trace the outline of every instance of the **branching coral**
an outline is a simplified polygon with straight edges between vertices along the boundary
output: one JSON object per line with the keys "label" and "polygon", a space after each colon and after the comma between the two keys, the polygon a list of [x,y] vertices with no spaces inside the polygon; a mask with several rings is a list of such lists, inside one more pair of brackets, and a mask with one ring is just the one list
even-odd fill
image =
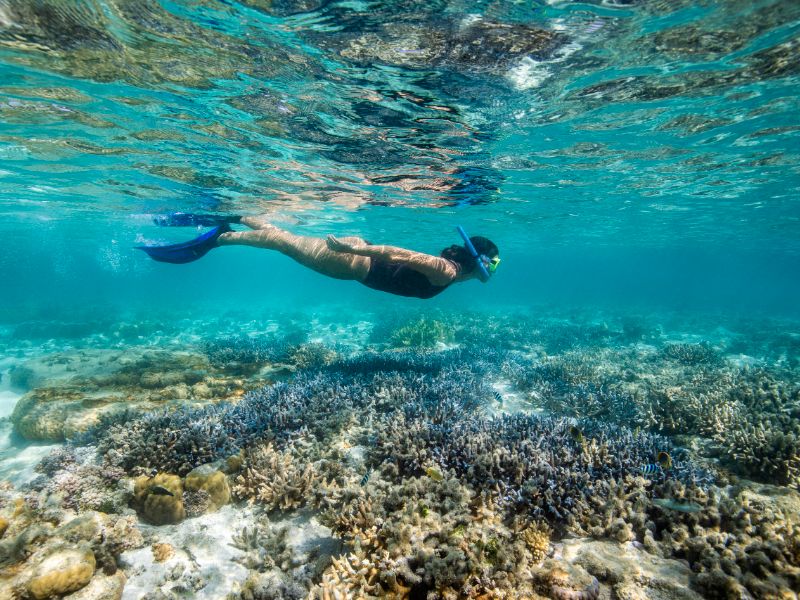
{"label": "branching coral", "polygon": [[314,489],[321,483],[319,474],[312,463],[299,461],[299,455],[293,452],[291,448],[278,452],[270,442],[253,448],[248,451],[243,467],[242,473],[237,476],[233,488],[233,493],[236,498],[254,500],[264,505],[270,510],[293,510],[302,506],[311,499]]}
{"label": "branching coral", "polygon": [[234,535],[232,545],[245,554],[238,560],[249,569],[263,572],[275,567],[285,571],[298,566],[294,561],[294,555],[287,543],[288,527],[273,527],[266,515],[260,515],[251,526],[243,528],[239,533]]}
{"label": "branching coral", "polygon": [[426,354],[412,355],[421,370],[389,371],[384,368],[394,365],[392,353],[362,357],[329,365],[322,370],[299,373],[292,381],[273,385],[249,393],[236,404],[225,403],[197,408],[185,407],[152,413],[125,422],[121,421],[90,433],[89,439],[97,439],[98,448],[110,463],[129,471],[154,468],[183,476],[197,466],[236,454],[243,448],[260,440],[273,440],[278,448],[286,443],[303,427],[318,440],[328,439],[349,423],[357,411],[380,403],[392,405],[404,402],[426,403],[431,406],[447,407],[454,403],[475,405],[490,395],[489,386],[477,375],[490,367],[490,356],[479,360],[467,353],[455,352],[436,356]]}
{"label": "branching coral", "polygon": [[107,513],[122,512],[132,497],[122,480],[126,474],[121,468],[105,463],[97,463],[94,448],[74,448],[66,447],[55,450],[37,465],[36,470],[46,476],[32,482],[33,487],[54,495],[60,498],[62,507],[78,510],[95,510]]}
{"label": "branching coral", "polygon": [[756,598],[773,598],[782,597],[800,584],[800,529],[793,505],[781,507],[780,496],[786,494],[777,488],[766,487],[760,490],[749,488],[733,488],[729,491],[711,489],[709,494],[699,494],[673,482],[668,492],[671,496],[688,499],[704,508],[702,512],[685,514],[654,508],[653,525],[664,553],[687,559],[694,571],[693,582],[696,588],[708,596],[724,596],[735,592],[741,595],[749,594]]}
{"label": "branching coral", "polygon": [[274,363],[287,361],[299,340],[293,339],[289,340],[268,335],[258,337],[240,336],[220,338],[206,342],[203,346],[203,350],[212,365],[218,368],[235,371],[251,372],[268,363]]}
{"label": "branching coral", "polygon": [[378,486],[375,497],[356,497],[347,502],[334,521],[334,529],[354,546],[353,553],[335,560],[323,577],[317,597],[345,595],[405,598],[419,594],[431,597],[480,596],[496,589],[524,585],[526,569],[533,561],[525,543],[503,524],[501,515],[485,504],[455,478],[436,480],[423,476],[400,479],[392,486]]}
{"label": "branching coral", "polygon": [[[610,500],[611,483],[625,483],[630,492],[641,485],[637,480],[643,466],[651,462],[658,452],[669,451],[675,458],[682,457],[666,438],[647,434],[633,435],[630,430],[589,421],[579,423],[581,437],[576,439],[571,420],[518,415],[495,419],[461,418],[439,423],[423,415],[392,415],[386,419],[373,449],[377,460],[390,460],[397,464],[401,474],[420,474],[431,460],[444,472],[451,471],[478,488],[495,489],[503,502],[525,507],[536,517],[562,522],[578,530],[596,510],[595,502]],[[687,461],[677,460],[670,476],[690,481],[706,479],[708,475],[694,468]]]}
{"label": "branching coral", "polygon": [[700,365],[708,367],[718,365],[721,361],[720,355],[707,343],[668,343],[662,349],[662,356],[688,366],[698,366]]}
{"label": "branching coral", "polygon": [[443,321],[422,316],[395,329],[390,336],[390,343],[395,347],[405,347],[428,348],[434,347],[438,344],[452,342],[454,335],[454,327],[450,324]]}
{"label": "branching coral", "polygon": [[542,561],[546,557],[549,550],[550,543],[551,529],[546,523],[537,521],[530,524],[521,531],[520,535],[531,553],[532,560],[537,563]]}
{"label": "branching coral", "polygon": [[637,419],[638,408],[634,398],[614,385],[599,373],[596,366],[585,357],[575,352],[555,357],[549,357],[534,363],[526,362],[516,359],[508,360],[504,365],[503,371],[509,378],[517,389],[526,393],[533,404],[555,414],[585,418],[604,419],[622,423],[631,423]]}

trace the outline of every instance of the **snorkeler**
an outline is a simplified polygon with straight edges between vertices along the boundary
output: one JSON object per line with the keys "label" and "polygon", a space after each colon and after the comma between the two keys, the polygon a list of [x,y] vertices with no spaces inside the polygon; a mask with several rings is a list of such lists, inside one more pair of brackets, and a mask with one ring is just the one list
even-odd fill
{"label": "snorkeler", "polygon": [[[468,237],[461,227],[457,228],[465,245],[451,245],[436,256],[392,246],[372,244],[359,237],[336,237],[330,234],[326,239],[296,235],[266,222],[262,217],[222,217],[181,213],[169,215],[156,217],[155,224],[170,226],[215,226],[211,230],[188,242],[163,246],[138,246],[155,260],[180,264],[197,260],[213,248],[226,245],[244,245],[276,250],[318,273],[338,279],[355,280],[373,289],[397,295],[427,299],[439,294],[452,284],[476,278],[486,282],[498,267],[500,261],[498,247],[487,238],[479,236]],[[232,231],[230,224],[241,224],[249,227],[252,231]]]}

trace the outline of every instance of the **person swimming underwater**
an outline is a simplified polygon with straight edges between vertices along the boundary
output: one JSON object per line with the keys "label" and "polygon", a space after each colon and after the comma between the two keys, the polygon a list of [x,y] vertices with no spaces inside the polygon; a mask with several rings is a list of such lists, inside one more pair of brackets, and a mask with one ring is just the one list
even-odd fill
{"label": "person swimming underwater", "polygon": [[[336,237],[329,234],[326,239],[294,234],[269,223],[262,217],[222,217],[181,213],[156,217],[156,224],[171,226],[215,226],[212,230],[189,242],[164,246],[138,246],[155,260],[179,264],[197,260],[213,248],[229,245],[244,245],[274,250],[319,273],[336,279],[355,280],[373,289],[397,295],[426,299],[434,297],[453,284],[476,278],[486,281],[500,263],[498,247],[490,240],[480,236],[468,237],[459,226],[465,245],[450,245],[437,256],[393,246],[372,244],[359,237]],[[243,224],[252,231],[233,231],[229,224]]]}

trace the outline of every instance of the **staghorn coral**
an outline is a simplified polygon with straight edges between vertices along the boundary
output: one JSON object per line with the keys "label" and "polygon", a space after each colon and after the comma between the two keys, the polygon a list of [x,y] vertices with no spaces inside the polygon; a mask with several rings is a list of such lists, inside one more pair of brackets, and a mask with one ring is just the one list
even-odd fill
{"label": "staghorn coral", "polygon": [[423,398],[431,405],[447,405],[456,400],[475,406],[490,395],[489,387],[478,375],[492,366],[491,354],[479,358],[464,352],[410,355],[422,370],[390,371],[385,367],[398,367],[391,353],[376,354],[333,363],[318,371],[300,372],[292,381],[275,384],[247,394],[238,403],[224,403],[196,408],[188,407],[157,411],[89,433],[108,462],[129,472],[152,468],[184,475],[197,466],[237,454],[241,449],[262,439],[272,439],[277,446],[285,445],[294,433],[305,427],[318,440],[329,439],[349,423],[357,412],[377,402],[388,404]]}
{"label": "staghorn coral", "polygon": [[225,337],[205,342],[202,348],[212,366],[230,371],[252,373],[267,364],[285,362],[289,361],[292,353],[296,351],[296,344],[303,340],[291,338],[281,338],[271,335],[254,337],[244,336]]}
{"label": "staghorn coral", "polygon": [[237,499],[254,500],[266,506],[268,510],[294,510],[306,504],[312,496],[313,490],[321,483],[319,474],[312,463],[300,461],[299,456],[289,448],[283,451],[276,450],[271,442],[248,450],[241,473],[236,477],[232,492]]}
{"label": "staghorn coral", "polygon": [[319,545],[311,546],[295,540],[293,544],[290,539],[294,533],[294,526],[285,524],[278,526],[271,523],[266,513],[259,513],[253,520],[251,525],[245,527],[233,536],[232,546],[241,551],[243,556],[236,559],[250,570],[249,576],[239,593],[230,595],[229,600],[296,598],[306,598],[314,581],[319,581],[323,570],[330,564],[330,554]]}
{"label": "staghorn coral", "polygon": [[669,343],[664,345],[661,351],[661,355],[666,359],[675,361],[688,366],[699,366],[712,367],[718,365],[722,360],[718,353],[707,343]]}
{"label": "staghorn coral", "polygon": [[720,459],[732,472],[770,483],[797,486],[800,463],[800,388],[795,371],[788,367],[770,366],[738,368],[722,359],[708,343],[667,345],[676,358],[664,362],[664,352],[646,348],[619,348],[611,350],[581,350],[531,361],[512,355],[507,356],[502,370],[517,390],[523,391],[532,404],[554,414],[602,419],[676,436],[700,436],[708,441],[701,446],[708,456]]}
{"label": "staghorn coral", "polygon": [[692,580],[693,586],[707,596],[726,595],[734,591],[757,598],[781,597],[800,582],[800,555],[796,552],[800,545],[800,524],[797,519],[798,499],[784,489],[750,485],[726,489],[710,488],[706,491],[688,487],[671,480],[662,491],[670,497],[701,506],[701,511],[685,513],[654,506],[649,509],[650,539],[645,538],[645,546],[654,552],[687,560],[694,574]]}
{"label": "staghorn coral", "polygon": [[233,536],[232,545],[244,553],[238,561],[251,570],[264,572],[272,568],[276,568],[286,571],[299,566],[295,561],[294,555],[287,543],[289,528],[285,526],[274,528],[266,515],[260,515],[254,522],[251,527],[246,527]]}
{"label": "staghorn coral", "polygon": [[288,354],[288,361],[299,369],[309,369],[322,367],[335,361],[338,356],[337,352],[320,343],[304,343],[293,347]]}
{"label": "staghorn coral", "polygon": [[765,369],[744,369],[734,376],[724,398],[724,402],[716,406],[705,432],[715,443],[718,454],[733,471],[764,481],[800,488],[800,384],[787,382],[790,378]]}
{"label": "staghorn coral", "polygon": [[555,357],[548,357],[533,363],[527,363],[518,359],[509,359],[503,366],[503,371],[517,389],[526,392],[531,402],[549,412],[557,414],[584,418],[605,419],[623,423],[636,421],[639,408],[631,395],[621,390],[598,372],[598,367],[585,356],[579,353],[573,352]]}
{"label": "staghorn coral", "polygon": [[374,461],[392,460],[402,474],[421,474],[429,463],[435,463],[442,472],[452,472],[479,489],[487,487],[496,492],[503,502],[531,511],[533,516],[559,522],[579,531],[596,526],[590,520],[600,506],[611,501],[615,494],[630,495],[643,488],[644,482],[639,476],[642,466],[651,462],[660,451],[669,451],[677,462],[669,475],[689,482],[710,483],[709,475],[695,467],[665,438],[648,434],[635,435],[629,430],[592,421],[580,422],[582,437],[579,441],[570,433],[573,421],[527,415],[515,415],[492,419],[459,416],[441,421],[413,405],[407,405],[402,413],[393,413],[384,419],[372,451]]}
{"label": "staghorn coral", "polygon": [[258,573],[251,573],[238,593],[228,595],[227,600],[306,600],[308,596],[308,588],[293,581],[287,581],[274,574],[265,575]]}
{"label": "staghorn coral", "polygon": [[[412,597],[417,594],[440,598],[462,593],[472,597],[500,588],[508,590],[519,584],[523,590],[527,567],[534,562],[525,543],[503,524],[501,515],[454,478],[437,480],[425,476],[403,478],[389,486],[380,481],[375,488],[376,496],[354,497],[332,518],[334,530],[352,545],[354,552],[334,560],[315,591],[316,597],[357,596],[374,596],[398,598]],[[393,470],[388,467],[382,470],[390,474]]]}

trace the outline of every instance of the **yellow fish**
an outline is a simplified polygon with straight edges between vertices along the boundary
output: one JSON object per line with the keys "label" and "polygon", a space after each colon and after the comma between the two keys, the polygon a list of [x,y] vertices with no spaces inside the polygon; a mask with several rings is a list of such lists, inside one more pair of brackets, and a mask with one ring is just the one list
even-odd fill
{"label": "yellow fish", "polygon": [[431,479],[436,482],[440,482],[444,480],[444,476],[439,470],[434,467],[428,467],[425,471],[426,475]]}

